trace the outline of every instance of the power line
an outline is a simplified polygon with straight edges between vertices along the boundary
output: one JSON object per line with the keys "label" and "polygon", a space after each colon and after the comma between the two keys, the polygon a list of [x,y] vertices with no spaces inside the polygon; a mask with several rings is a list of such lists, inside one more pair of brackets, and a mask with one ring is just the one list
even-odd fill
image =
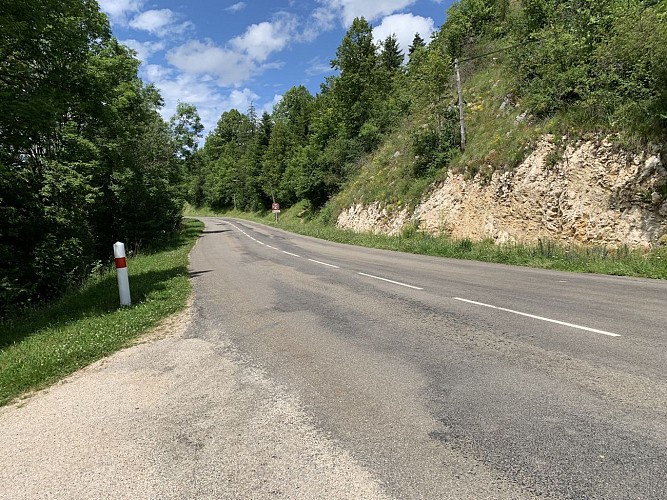
{"label": "power line", "polygon": [[461,63],[481,58],[491,55],[509,50],[518,47],[523,46],[527,44],[534,43],[545,40],[546,36],[545,37],[539,38],[525,42],[518,43],[514,45],[495,50],[487,53],[471,57],[465,59],[461,59],[457,62]]}

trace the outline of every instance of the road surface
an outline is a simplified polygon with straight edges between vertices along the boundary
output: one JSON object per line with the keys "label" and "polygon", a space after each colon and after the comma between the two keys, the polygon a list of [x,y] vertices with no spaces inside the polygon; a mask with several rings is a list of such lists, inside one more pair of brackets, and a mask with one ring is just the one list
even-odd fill
{"label": "road surface", "polygon": [[395,253],[336,244],[290,234],[258,224],[238,220],[206,219],[206,231],[191,256],[199,327],[192,335],[229,343],[269,378],[296,396],[323,432],[346,450],[378,480],[387,494],[400,498],[510,498],[544,496],[563,498],[664,498],[667,487],[667,282],[641,279],[565,273]]}
{"label": "road surface", "polygon": [[194,297],[188,320],[176,321],[158,338],[123,351],[38,395],[0,409],[0,498],[231,498],[373,499],[390,498],[490,498],[665,499],[667,479],[667,281],[563,273],[411,255],[341,245],[290,234],[255,223],[221,218],[204,218],[207,227],[190,255]]}

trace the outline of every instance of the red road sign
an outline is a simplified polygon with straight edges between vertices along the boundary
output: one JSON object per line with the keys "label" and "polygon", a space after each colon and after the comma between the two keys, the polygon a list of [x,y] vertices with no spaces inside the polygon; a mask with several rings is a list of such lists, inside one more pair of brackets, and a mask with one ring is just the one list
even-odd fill
{"label": "red road sign", "polygon": [[280,210],[280,204],[278,203],[272,203],[272,210]]}

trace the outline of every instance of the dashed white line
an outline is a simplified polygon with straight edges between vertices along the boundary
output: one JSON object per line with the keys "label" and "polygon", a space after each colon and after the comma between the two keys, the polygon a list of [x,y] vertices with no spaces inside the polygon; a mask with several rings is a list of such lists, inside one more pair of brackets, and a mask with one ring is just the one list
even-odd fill
{"label": "dashed white line", "polygon": [[337,269],[341,269],[339,268],[341,267],[327,263],[312,259],[308,258],[309,261],[319,264]]}
{"label": "dashed white line", "polygon": [[419,290],[423,290],[423,288],[407,284],[392,280],[372,275],[360,272],[358,272],[358,274],[364,276],[383,281],[402,286],[413,289]]}
{"label": "dashed white line", "polygon": [[601,334],[613,337],[620,337],[621,335],[614,333],[592,328],[574,324],[552,319],[530,314],[492,305],[470,300],[457,297],[453,299],[460,301],[480,306],[494,309],[535,319],[556,324],[582,330]]}
{"label": "dashed white line", "polygon": [[288,255],[290,255],[294,257],[300,258],[300,256],[296,254],[285,251],[282,251],[282,253],[284,253]]}
{"label": "dashed white line", "polygon": [[277,248],[270,245],[266,244],[267,248],[274,249],[274,250],[278,250]]}

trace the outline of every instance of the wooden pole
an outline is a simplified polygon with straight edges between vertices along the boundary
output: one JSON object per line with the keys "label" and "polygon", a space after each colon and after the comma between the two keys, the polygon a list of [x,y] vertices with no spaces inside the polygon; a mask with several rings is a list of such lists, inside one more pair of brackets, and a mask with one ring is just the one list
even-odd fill
{"label": "wooden pole", "polygon": [[458,58],[454,60],[458,98],[458,102],[460,121],[461,139],[460,148],[463,153],[465,151],[466,139],[465,133],[464,112],[464,108],[461,83],[459,67]]}

